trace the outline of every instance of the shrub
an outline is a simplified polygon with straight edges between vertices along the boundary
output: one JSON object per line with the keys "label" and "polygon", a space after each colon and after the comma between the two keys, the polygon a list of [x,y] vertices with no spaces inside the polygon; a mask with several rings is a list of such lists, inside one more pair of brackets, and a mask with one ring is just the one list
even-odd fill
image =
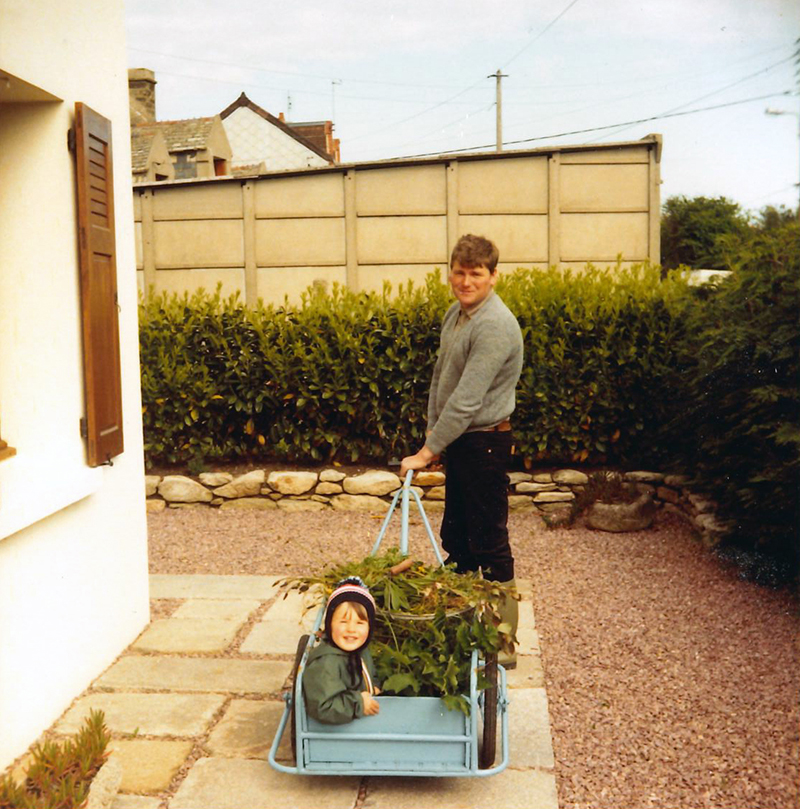
{"label": "shrub", "polygon": [[719,502],[721,514],[734,523],[731,541],[744,548],[763,551],[783,560],[787,569],[796,569],[798,558],[797,532],[800,519],[798,500],[798,473],[800,469],[800,386],[800,329],[800,228],[795,222],[755,234],[742,246],[732,275],[715,287],[704,291],[702,304],[687,308],[687,340],[683,343],[673,381],[678,416],[665,427],[664,441],[673,446],[676,468],[694,471],[696,481]]}
{"label": "shrub", "polygon": [[688,287],[684,275],[677,273],[662,281],[657,267],[642,266],[608,271],[589,267],[584,272],[520,271],[498,285],[501,294],[519,320],[525,344],[525,359],[517,394],[515,437],[523,457],[551,462],[628,463],[639,464],[657,461],[660,454],[655,438],[669,406],[669,394],[661,382],[674,366],[676,349],[684,335],[683,316]]}
{"label": "shrub", "polygon": [[140,333],[145,451],[148,462],[204,464],[205,459],[269,456],[298,462],[397,457],[424,440],[426,395],[438,343],[439,323],[447,305],[446,288],[431,275],[425,288],[406,286],[393,296],[388,284],[380,294],[355,294],[335,285],[330,298],[318,290],[305,294],[301,307],[244,307],[236,296],[224,300],[218,295],[150,296],[140,305]]}
{"label": "shrub", "polygon": [[22,784],[18,784],[8,775],[0,779],[0,809],[76,809],[84,804],[92,781],[107,757],[106,750],[110,737],[104,722],[104,712],[93,710],[75,737],[62,744],[51,742],[35,745],[32,751],[33,759]]}
{"label": "shrub", "polygon": [[[388,284],[380,294],[356,294],[335,286],[331,297],[314,290],[305,295],[301,306],[246,308],[235,296],[224,300],[218,295],[151,296],[141,303],[140,313],[143,413],[147,463],[187,463],[199,468],[209,458],[269,457],[297,462],[388,460],[417,449],[424,440],[428,388],[439,340],[440,322],[450,300],[447,286],[432,274],[423,288],[407,285],[394,294]],[[525,342],[525,366],[518,390],[515,434],[523,456],[554,461],[634,461],[654,455],[653,428],[662,419],[659,380],[673,360],[681,329],[679,303],[687,288],[680,274],[662,282],[656,269],[641,267],[611,273],[590,268],[580,275],[555,271],[518,271],[497,286],[521,325]]]}

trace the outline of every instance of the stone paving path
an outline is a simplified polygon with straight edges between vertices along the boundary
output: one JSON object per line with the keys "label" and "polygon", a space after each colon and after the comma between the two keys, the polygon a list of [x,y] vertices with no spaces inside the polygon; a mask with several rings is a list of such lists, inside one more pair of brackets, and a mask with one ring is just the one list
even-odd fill
{"label": "stone paving path", "polygon": [[[91,708],[102,708],[113,737],[113,751],[122,763],[124,781],[112,809],[406,809],[515,809],[558,809],[548,710],[529,582],[521,582],[519,667],[508,674],[510,709],[510,768],[488,778],[423,778],[299,776],[275,772],[265,760],[284,706],[280,693],[290,670],[298,638],[307,631],[316,611],[304,615],[299,595],[276,599],[275,576],[152,575],[151,598],[157,618],[107,671],[78,699],[53,729],[58,733],[74,733]],[[288,745],[283,745],[278,758],[289,760]]]}

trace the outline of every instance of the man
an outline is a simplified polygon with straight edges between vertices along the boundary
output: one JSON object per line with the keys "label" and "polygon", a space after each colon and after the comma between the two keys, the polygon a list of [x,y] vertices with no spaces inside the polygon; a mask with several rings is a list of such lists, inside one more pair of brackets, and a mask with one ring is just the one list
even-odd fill
{"label": "man", "polygon": [[[512,440],[510,418],[515,406],[515,389],[522,369],[523,345],[519,323],[494,290],[497,279],[498,250],[491,240],[468,234],[459,239],[451,255],[449,281],[457,301],[448,310],[443,321],[439,353],[430,387],[426,444],[416,453],[401,460],[401,475],[427,467],[441,451],[447,448],[445,510],[441,529],[442,545],[459,572],[482,570],[484,578],[504,583],[509,592],[515,596],[514,561],[508,538],[507,470],[510,460]],[[516,630],[516,599],[507,597],[503,616]]]}

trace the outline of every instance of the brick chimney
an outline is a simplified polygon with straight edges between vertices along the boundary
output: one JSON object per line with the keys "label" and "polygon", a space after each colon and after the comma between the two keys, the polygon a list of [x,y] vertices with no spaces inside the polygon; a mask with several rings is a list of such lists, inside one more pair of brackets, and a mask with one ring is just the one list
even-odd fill
{"label": "brick chimney", "polygon": [[129,100],[131,124],[151,123],[156,121],[155,108],[155,88],[156,82],[154,72],[144,68],[128,69]]}

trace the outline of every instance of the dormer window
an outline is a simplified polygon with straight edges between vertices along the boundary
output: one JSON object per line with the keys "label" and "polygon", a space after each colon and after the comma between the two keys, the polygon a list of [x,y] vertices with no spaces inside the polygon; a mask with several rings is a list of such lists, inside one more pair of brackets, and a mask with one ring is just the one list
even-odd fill
{"label": "dormer window", "polygon": [[197,152],[193,150],[184,150],[179,152],[175,153],[174,169],[175,173],[175,179],[188,179],[197,177]]}

